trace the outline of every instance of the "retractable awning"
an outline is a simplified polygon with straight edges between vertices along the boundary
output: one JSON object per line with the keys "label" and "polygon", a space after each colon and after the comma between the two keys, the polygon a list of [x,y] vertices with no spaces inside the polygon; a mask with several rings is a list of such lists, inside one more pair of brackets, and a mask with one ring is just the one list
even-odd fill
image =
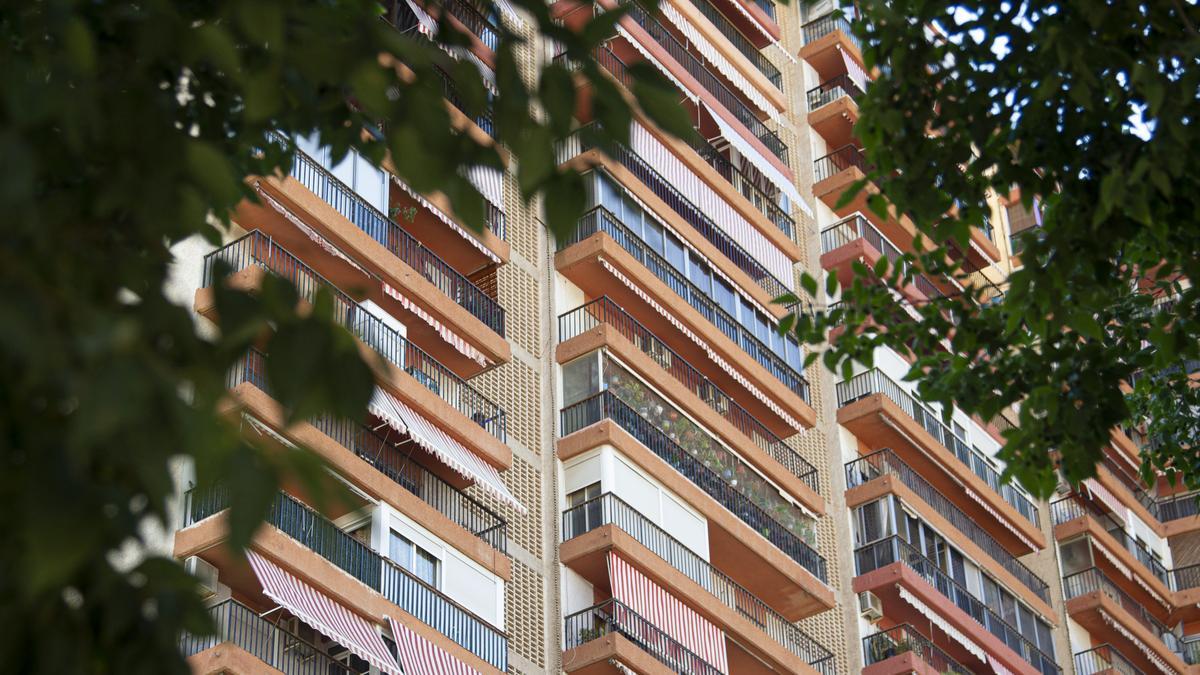
{"label": "retractable awning", "polygon": [[339,643],[353,653],[384,672],[393,675],[403,675],[402,670],[387,648],[381,636],[368,621],[253,551],[246,551],[249,562],[266,595],[304,622],[327,637]]}
{"label": "retractable awning", "polygon": [[739,154],[762,173],[764,177],[777,187],[809,217],[815,217],[814,213],[792,182],[718,114],[706,105],[702,103],[708,115],[717,125],[721,136],[735,148]]}
{"label": "retractable awning", "polygon": [[400,662],[404,669],[405,675],[480,675],[478,671],[463,663],[439,647],[390,617],[387,618],[395,641]]}

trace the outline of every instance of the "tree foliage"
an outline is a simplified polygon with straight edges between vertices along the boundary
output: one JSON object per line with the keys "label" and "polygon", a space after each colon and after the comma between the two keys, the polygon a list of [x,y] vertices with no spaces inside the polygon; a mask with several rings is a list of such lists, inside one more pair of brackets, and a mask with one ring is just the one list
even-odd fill
{"label": "tree foliage", "polygon": [[[266,141],[269,130],[289,138],[317,133],[339,159],[352,147],[377,163],[389,157],[398,175],[418,191],[445,193],[463,220],[479,228],[485,215],[481,197],[459,171],[470,166],[500,167],[507,151],[523,198],[544,204],[548,226],[559,232],[570,228],[583,210],[582,180],[557,168],[553,145],[569,131],[577,102],[573,76],[588,78],[598,93],[594,113],[608,124],[595,141],[603,144],[626,135],[631,108],[590,58],[596,46],[612,34],[615,12],[597,17],[577,34],[555,25],[541,0],[512,0],[577,63],[575,75],[557,61],[528,83],[517,66],[521,51],[538,48],[504,28],[496,51],[495,147],[453,129],[436,65],[452,75],[467,113],[480,113],[488,101],[477,69],[443,51],[465,45],[468,37],[442,19],[435,44],[413,32],[400,34],[377,1],[308,2],[265,0],[94,2],[46,0],[8,4],[0,16],[0,155],[5,168],[0,190],[5,240],[0,249],[0,403],[0,510],[7,520],[0,534],[0,663],[13,672],[185,673],[177,647],[180,630],[207,628],[192,582],[174,561],[144,547],[148,532],[171,524],[172,460],[191,459],[201,485],[223,480],[232,494],[231,544],[246,544],[284,476],[321,496],[321,468],[308,454],[269,454],[224,414],[224,372],[253,343],[269,353],[267,371],[273,392],[295,419],[317,413],[363,418],[373,376],[350,335],[333,321],[331,298],[319,295],[310,312],[297,313],[298,292],[288,283],[270,279],[253,295],[215,285],[219,330],[203,336],[187,308],[192,299],[171,294],[173,248],[196,240],[218,243],[236,203],[255,198],[245,179],[287,170],[291,147]],[[689,124],[680,107],[663,105],[666,83],[645,71],[638,85],[646,115],[671,133],[688,133]]]}
{"label": "tree foliage", "polygon": [[[1200,147],[1198,88],[1200,84],[1200,10],[1193,2],[1099,3],[1082,0],[1006,2],[893,1],[860,3],[853,29],[864,42],[864,58],[880,72],[861,101],[856,133],[865,146],[869,176],[885,197],[872,197],[869,205],[882,216],[888,207],[911,218],[920,234],[916,250],[898,264],[859,269],[854,283],[838,290],[842,304],[820,316],[797,316],[795,331],[812,345],[822,344],[830,328],[846,330],[821,356],[829,367],[843,369],[855,360],[869,365],[874,348],[886,344],[916,358],[909,375],[925,399],[956,405],[986,421],[1004,413],[1015,422],[1000,453],[1007,472],[1038,496],[1048,496],[1058,482],[1056,467],[1073,483],[1091,475],[1114,426],[1147,424],[1151,444],[1143,453],[1146,479],[1157,469],[1200,489],[1198,398],[1186,362],[1200,357],[1200,293],[1190,282],[1200,275],[1200,158],[1191,148]],[[999,289],[967,261],[970,227],[984,225],[987,194],[1007,196],[1016,189],[1026,208],[1041,208],[1042,225],[1021,235],[1021,265]],[[918,318],[908,316],[891,294],[920,270],[962,279],[966,290],[913,307]],[[1173,306],[1152,308],[1155,297],[1176,297]],[[1137,383],[1128,394],[1122,383]]]}

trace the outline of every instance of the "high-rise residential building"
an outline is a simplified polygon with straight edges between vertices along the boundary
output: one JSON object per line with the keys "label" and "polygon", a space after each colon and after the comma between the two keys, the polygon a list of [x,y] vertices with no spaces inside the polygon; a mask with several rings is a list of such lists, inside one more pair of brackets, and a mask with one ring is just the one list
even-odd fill
{"label": "high-rise residential building", "polygon": [[[775,329],[789,310],[818,311],[838,299],[808,296],[794,309],[772,303],[805,272],[851,278],[853,262],[898,257],[918,236],[911,221],[872,214],[862,197],[839,207],[839,197],[867,168],[855,133],[856,99],[872,81],[856,39],[829,0],[807,7],[764,0],[664,0],[656,15],[634,7],[596,58],[619,88],[630,86],[629,64],[646,61],[672,81],[702,140],[682,143],[636,114],[628,145],[602,153],[582,130],[558,148],[558,160],[586,171],[588,209],[571,236],[555,241],[505,170],[469,172],[487,204],[486,231],[470,232],[444,195],[423,195],[353,153],[336,163],[317,138],[290,139],[300,148],[290,175],[253,180],[259,200],[242,205],[224,245],[181,244],[172,291],[205,325],[214,314],[213,271],[221,262],[232,271],[229,283],[254,290],[271,274],[295,282],[305,303],[328,291],[335,316],[375,359],[376,386],[366,423],[319,417],[288,426],[267,380],[262,352],[251,350],[227,376],[242,430],[283,451],[302,444],[318,453],[353,499],[321,510],[301,485],[284,485],[245,559],[227,550],[222,489],[185,493],[168,547],[204,584],[219,635],[183,640],[197,673],[722,673],[920,674],[1189,673],[1196,658],[1185,637],[1200,617],[1200,524],[1194,501],[1138,478],[1139,433],[1116,428],[1098,477],[1046,504],[999,480],[1004,467],[994,458],[1014,412],[988,422],[922,401],[905,380],[906,357],[883,348],[848,380],[803,364],[805,349]],[[468,0],[442,0],[434,10],[418,0],[388,0],[386,17],[398,30],[430,36],[439,11],[479,39],[453,56],[473,62],[489,81],[500,22],[529,37],[533,31],[504,0],[488,15]],[[954,254],[997,289],[1019,260],[1019,234],[1038,226],[1039,216],[1014,194],[994,196],[990,223]],[[958,281],[919,275],[894,298],[904,307],[959,290]],[[446,104],[461,132],[489,142],[493,120],[462,114],[452,76],[445,74]],[[556,56],[553,45],[533,38],[519,48],[520,66],[529,77]],[[553,2],[556,18],[573,26],[619,3]],[[594,91],[580,83],[578,125],[593,125]]]}

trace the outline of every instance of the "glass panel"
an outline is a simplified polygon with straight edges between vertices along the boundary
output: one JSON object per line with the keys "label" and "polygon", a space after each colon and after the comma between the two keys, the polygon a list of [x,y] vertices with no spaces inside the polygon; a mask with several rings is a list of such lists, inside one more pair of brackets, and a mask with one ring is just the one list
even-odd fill
{"label": "glass panel", "polygon": [[720,307],[724,309],[730,316],[737,317],[737,297],[732,287],[717,276],[713,281],[714,293],[714,297]]}
{"label": "glass panel", "polygon": [[563,365],[562,369],[564,406],[569,406],[599,392],[599,364],[597,353],[594,352]]}
{"label": "glass panel", "polygon": [[689,256],[689,278],[705,295],[712,296],[712,291],[711,275],[704,260],[693,254]]}
{"label": "glass panel", "polygon": [[661,254],[663,253],[663,242],[664,234],[661,225],[651,219],[647,219],[645,226],[644,241],[651,250]]}
{"label": "glass panel", "polygon": [[387,212],[386,196],[387,180],[385,173],[373,165],[366,159],[354,152],[355,164],[355,179],[353,185],[355,191],[374,207],[385,213]]}
{"label": "glass panel", "polygon": [[685,272],[685,256],[683,244],[673,235],[668,232],[665,237],[665,249],[664,256],[671,265],[681,273]]}

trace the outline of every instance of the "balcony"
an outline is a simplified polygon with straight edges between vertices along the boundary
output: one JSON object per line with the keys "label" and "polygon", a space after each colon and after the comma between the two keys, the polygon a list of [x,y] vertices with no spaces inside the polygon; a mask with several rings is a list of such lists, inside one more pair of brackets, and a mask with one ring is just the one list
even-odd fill
{"label": "balcony", "polygon": [[[307,420],[307,424],[338,445],[340,451],[353,454],[398,486],[495,551],[506,553],[507,523],[503,518],[483,504],[441,478],[413,458],[411,449],[401,454],[394,441],[389,441],[368,427],[353,421],[323,416]],[[252,349],[228,372],[226,385],[231,391],[244,384],[254,386],[269,398],[272,394],[267,382],[264,353]],[[435,533],[439,530],[436,523],[421,522]],[[297,432],[299,422],[288,427],[287,436]],[[316,443],[298,443],[320,453]],[[253,404],[244,396],[239,398],[242,404],[253,409]],[[481,565],[488,566],[489,560],[480,560]],[[408,513],[413,517],[423,521],[417,514]],[[337,467],[337,462],[326,456]]]}
{"label": "balcony", "polygon": [[[383,557],[312,509],[285,493],[280,493],[268,511],[266,523],[339,568],[404,611],[448,638],[498,670],[507,670],[508,639],[505,634],[395,563]],[[228,508],[228,495],[223,489],[217,488],[202,493],[188,492],[184,528],[188,528]]]}
{"label": "balcony", "polygon": [[[782,89],[782,74],[748,38],[714,5],[708,0],[692,0],[692,4],[712,23],[731,44],[755,66],[776,88]],[[770,17],[774,18],[774,6],[764,0],[762,4],[771,7]]]}
{"label": "balcony", "polygon": [[[1008,549],[1029,552],[1045,547],[1045,539],[1040,530],[1039,509],[1029,498],[1002,480],[1000,474],[980,451],[970,445],[941,421],[941,417],[914,398],[879,369],[871,369],[837,385],[838,421],[871,448],[892,447],[909,463],[943,490],[956,489],[968,500],[960,500],[960,506],[979,521],[1000,520],[1007,525],[998,531]],[[971,490],[970,494],[962,493],[962,485]]]}
{"label": "balcony", "polygon": [[1076,653],[1074,657],[1075,671],[1076,675],[1146,675],[1143,671],[1134,666],[1118,651],[1107,643],[1082,652]]}
{"label": "balcony", "polygon": [[440,0],[439,5],[462,24],[469,32],[477,37],[483,45],[493,52],[497,50],[499,43],[499,30],[495,19],[489,19],[483,15],[477,5],[467,0]]}
{"label": "balcony", "polygon": [[795,229],[795,220],[779,206],[776,199],[766,193],[723,155],[708,143],[701,140],[694,146],[698,154],[761,212],[782,232],[791,240]]}
{"label": "balcony", "polygon": [[863,638],[864,675],[896,675],[911,673],[935,672],[941,675],[975,675],[909,624],[902,624],[873,634]]}
{"label": "balcony", "polygon": [[864,93],[858,84],[847,74],[840,74],[807,91],[808,117],[809,124],[825,141],[828,147],[841,147],[854,142],[853,128],[858,119],[858,106],[856,102]]}
{"label": "balcony", "polygon": [[[657,253],[649,249],[643,241],[604,207],[595,207],[582,217],[580,224],[570,236],[559,241],[558,250],[564,251],[596,234],[605,234],[674,293],[729,339],[788,390],[806,404],[809,399],[809,383],[804,377],[741,323],[727,313],[710,295],[699,288]],[[604,286],[596,288],[595,296],[603,294],[601,287],[613,288],[604,275],[600,275],[593,280],[605,280]]]}
{"label": "balcony", "polygon": [[803,25],[804,45],[799,53],[800,57],[808,62],[817,72],[822,81],[829,80],[846,69],[842,52],[852,55],[861,63],[861,42],[853,33],[849,20],[835,12],[820,17]]}
{"label": "balcony", "polygon": [[[675,595],[725,630],[739,649],[753,650],[751,656],[770,663],[781,672],[796,671],[794,656],[822,675],[834,675],[834,660],[832,654],[785,617],[742,585],[709,563],[612,493],[606,493],[563,512],[562,562],[596,583],[602,583],[607,573],[603,566],[607,548],[584,540],[586,535],[609,526],[616,528],[658,559],[649,560],[638,551],[627,551],[614,535],[609,546],[620,548],[622,557],[632,563],[655,581],[671,588]],[[673,574],[663,573],[662,561],[693,585],[669,581]],[[770,643],[787,650],[782,656]]]}
{"label": "balcony", "polygon": [[[231,273],[231,282],[256,287],[258,278],[257,272],[271,273],[295,283],[301,299],[311,304],[315,299],[317,292],[324,289],[332,296],[334,319],[401,372],[405,374],[446,405],[466,418],[462,422],[476,425],[502,444],[506,441],[506,412],[460,377],[413,343],[261,232],[253,231],[204,257],[202,287],[197,293],[198,312],[205,313],[213,309],[207,293],[214,282],[213,267],[219,261],[227,265]],[[483,453],[495,456],[498,449],[485,447]],[[413,400],[420,409],[427,409],[429,404]],[[472,446],[479,447],[479,439],[467,439]],[[424,397],[410,389],[405,395]]]}
{"label": "balcony", "polygon": [[1099,568],[1093,567],[1063,578],[1063,590],[1067,615],[1090,633],[1093,640],[1106,642],[1119,648],[1137,667],[1150,671],[1159,671],[1159,664],[1165,664],[1179,672],[1187,672],[1192,653],[1182,651],[1182,645],[1175,632],[1151,614],[1143,605],[1117,586]]}
{"label": "balcony", "polygon": [[[564,638],[566,650],[563,657],[564,672],[607,673],[634,672],[656,672],[658,668],[649,669],[641,663],[636,650],[648,655],[671,671],[687,675],[722,675],[720,671],[616,599],[609,599],[594,606],[566,617],[564,621]],[[613,664],[621,664],[620,669]]]}
{"label": "balcony", "polygon": [[[459,94],[457,86],[451,75],[435,65],[435,70],[443,84],[444,98],[465,115],[471,116],[469,110]],[[493,111],[490,106],[482,112],[470,118],[481,130],[489,136],[495,138],[495,125]],[[506,238],[504,223],[504,214],[496,209],[490,203],[484,202],[489,208],[486,221],[489,227],[502,239]]]}
{"label": "balcony", "polygon": [[[857,577],[852,584],[855,592],[870,590],[884,601],[884,614],[896,621],[925,624],[929,621],[928,617],[913,611],[911,603],[899,596],[898,588],[903,588],[938,613],[955,628],[981,645],[988,655],[1001,661],[1011,670],[1052,675],[1062,672],[1053,657],[1042,651],[990,607],[899,536],[892,536],[859,548],[854,552]],[[956,645],[946,646],[961,662],[980,672],[990,672],[991,667]]]}
{"label": "balcony", "polygon": [[736,516],[824,584],[828,580],[825,560],[796,533],[809,527],[808,518],[769,486],[760,489],[749,479],[752,472],[736,457],[698,457],[674,440],[655,423],[647,419],[609,391],[603,391],[561,410],[560,434],[565,437],[603,420],[610,420],[643,445],[728,511]]}
{"label": "balcony", "polygon": [[[276,622],[261,618],[259,613],[234,600],[227,600],[206,609],[217,634],[202,636],[185,633],[180,637],[180,651],[188,660],[193,672],[227,672],[232,673],[266,671],[245,656],[252,657],[265,666],[284,675],[355,675],[356,671],[340,661],[333,658],[321,648],[279,627]],[[233,646],[236,650],[217,650],[222,646]]]}
{"label": "balcony", "polygon": [[[856,277],[853,262],[862,261],[868,269],[874,269],[875,262],[881,258],[887,258],[891,264],[901,264],[912,280],[901,291],[902,296],[911,303],[919,304],[934,299],[946,297],[947,293],[924,274],[911,271],[911,267],[901,260],[903,252],[865,217],[857,213],[842,220],[821,232],[822,251],[821,264],[824,269],[836,272],[840,283],[848,288]],[[942,278],[943,285],[951,292],[961,292],[961,286],[951,279]]]}
{"label": "balcony", "polygon": [[[906,464],[892,450],[884,449],[845,464],[848,490],[865,486],[878,479],[890,476],[898,480],[914,495],[930,507],[948,524],[964,535],[966,539],[950,537],[961,547],[968,551],[975,548],[995,560],[1013,579],[1033,593],[1035,597],[1045,603],[1044,614],[1051,615],[1049,585],[1009,552],[985,529],[973,518],[955,505],[946,495],[953,490],[937,489],[919,473]],[[856,505],[865,501],[853,499],[848,494],[847,505]]]}
{"label": "balcony", "polygon": [[[685,358],[661,340],[645,326],[605,295],[559,317],[559,341],[565,342],[602,326],[610,327],[659,366],[676,381],[706,404],[710,410],[716,413],[723,424],[743,435],[814,492],[818,491],[817,470],[754,416],[697,369]],[[721,425],[710,425],[711,429],[721,432]]]}

